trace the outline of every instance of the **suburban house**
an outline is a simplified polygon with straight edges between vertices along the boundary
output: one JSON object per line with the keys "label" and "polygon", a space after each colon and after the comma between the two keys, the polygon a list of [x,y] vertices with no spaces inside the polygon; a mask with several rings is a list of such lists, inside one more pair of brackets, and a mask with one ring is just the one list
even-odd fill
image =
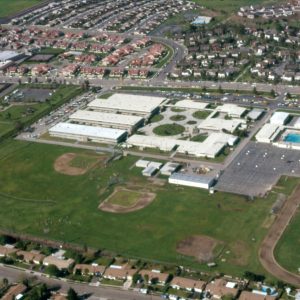
{"label": "suburban house", "polygon": [[211,282],[208,284],[207,285],[205,290],[210,294],[213,299],[221,299],[223,296],[230,295],[235,298],[238,292],[238,290],[235,286],[237,285],[234,283],[225,281],[224,279],[215,279],[215,280]]}
{"label": "suburban house", "polygon": [[52,265],[56,266],[59,270],[64,270],[68,269],[74,264],[74,260],[73,259],[69,259],[65,260],[57,257],[53,255],[52,255],[45,257],[45,259],[43,260],[43,264],[46,266]]}
{"label": "suburban house", "polygon": [[102,276],[104,272],[106,267],[101,265],[97,265],[83,264],[76,264],[74,268],[74,273],[80,272],[81,274],[86,275],[93,275]]}
{"label": "suburban house", "polygon": [[171,285],[172,288],[177,289],[181,289],[189,291],[194,291],[198,293],[200,293],[204,290],[205,284],[205,282],[197,280],[187,278],[179,277],[174,277],[170,285]]}
{"label": "suburban house", "polygon": [[161,273],[157,271],[151,270],[153,271],[147,270],[141,270],[139,273],[144,279],[146,275],[148,278],[148,282],[149,284],[155,282],[156,282],[159,284],[164,285],[166,282],[169,276],[169,274],[165,273]]}

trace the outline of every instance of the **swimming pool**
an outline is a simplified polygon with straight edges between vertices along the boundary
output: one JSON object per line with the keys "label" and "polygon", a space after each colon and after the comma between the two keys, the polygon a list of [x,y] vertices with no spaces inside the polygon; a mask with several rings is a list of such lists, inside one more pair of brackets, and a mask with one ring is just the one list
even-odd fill
{"label": "swimming pool", "polygon": [[300,143],[300,133],[289,133],[285,136],[284,140],[285,142],[296,143]]}

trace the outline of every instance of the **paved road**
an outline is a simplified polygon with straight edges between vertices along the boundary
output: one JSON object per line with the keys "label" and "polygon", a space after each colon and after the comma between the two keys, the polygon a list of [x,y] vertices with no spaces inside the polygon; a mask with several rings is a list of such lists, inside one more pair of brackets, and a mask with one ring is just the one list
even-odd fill
{"label": "paved road", "polygon": [[[299,207],[300,203],[300,186],[298,186],[292,196],[288,199],[278,215],[275,221],[272,225],[268,233],[264,239],[261,245],[259,252],[259,258],[261,263],[266,270],[274,276],[283,281],[289,283],[298,287],[300,287],[300,276],[292,273],[286,270],[278,264],[274,256],[274,250],[279,240]],[[286,255],[290,255],[287,252]]]}
{"label": "paved road", "polygon": [[71,286],[78,293],[81,295],[85,295],[90,294],[98,298],[98,299],[117,300],[145,300],[150,299],[157,300],[161,297],[150,295],[144,295],[134,291],[130,290],[131,291],[124,290],[121,288],[115,288],[99,286],[97,287],[82,283],[76,283],[66,282],[58,279],[50,278],[43,276],[39,273],[31,274],[22,270],[16,269],[11,268],[6,266],[0,265],[0,278],[6,278],[12,282],[16,282],[25,277],[31,277],[35,276],[39,281],[46,283],[49,287],[55,286],[59,286],[61,287],[60,291],[65,294]]}

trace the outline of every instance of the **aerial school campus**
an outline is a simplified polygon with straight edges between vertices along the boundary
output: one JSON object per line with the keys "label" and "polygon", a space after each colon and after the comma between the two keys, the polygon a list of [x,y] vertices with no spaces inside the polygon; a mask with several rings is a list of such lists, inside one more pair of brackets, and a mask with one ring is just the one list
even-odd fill
{"label": "aerial school campus", "polygon": [[[262,55],[248,54],[245,68],[237,70],[247,48],[245,34],[233,35],[240,46],[226,49],[229,54],[222,62],[234,60],[234,73],[216,67],[223,54],[219,41],[221,34],[213,30],[228,17],[237,22],[244,17],[224,11],[220,15],[208,5],[182,1],[168,1],[170,14],[165,16],[157,1],[140,1],[138,15],[130,1],[117,1],[116,8],[107,4],[86,24],[86,18],[94,8],[95,2],[61,3],[51,1],[15,17],[1,27],[0,146],[0,221],[1,237],[0,254],[3,264],[75,280],[96,282],[84,276],[86,268],[98,267],[99,271],[88,271],[100,285],[116,285],[128,290],[127,284],[141,293],[162,294],[171,299],[222,298],[226,297],[258,300],[300,297],[295,288],[300,286],[299,222],[300,134],[299,85],[296,70],[290,83],[284,81],[291,72],[287,71],[272,84],[267,75],[260,80],[249,71],[257,67],[262,72],[263,61],[270,60],[268,51],[281,51],[277,43],[265,48]],[[211,48],[205,58],[196,55],[190,43],[198,32],[204,38],[209,31]],[[290,66],[289,58],[300,49],[297,40],[291,51],[287,42],[283,46],[291,52],[271,72]],[[241,3],[240,12],[264,19],[259,8],[243,8]],[[294,10],[289,21],[300,14],[296,3],[287,7],[282,4],[278,12]],[[181,22],[193,21],[189,32],[185,27],[185,39],[177,37]],[[163,37],[151,33],[169,30],[170,22],[175,22],[176,31]],[[188,6],[184,21],[178,16],[176,5]],[[197,79],[197,70],[192,67],[197,56],[202,65],[200,72],[203,79]],[[51,264],[67,273],[53,274],[48,270]],[[38,255],[43,255],[35,267],[34,258],[26,260],[27,255]],[[156,8],[147,18],[141,14],[154,4]],[[261,45],[253,43],[255,53],[259,52]],[[71,11],[78,8],[81,14],[75,15]],[[166,18],[160,24],[157,14]],[[195,18],[200,12],[209,15]],[[185,280],[193,280],[191,289],[188,284]],[[116,270],[127,275],[115,275]],[[131,12],[128,17],[123,6]],[[217,57],[209,58],[210,51]],[[210,61],[206,70],[205,59]],[[74,253],[82,255],[80,261]],[[204,23],[207,32],[201,29]],[[251,23],[252,17],[245,17]]]}

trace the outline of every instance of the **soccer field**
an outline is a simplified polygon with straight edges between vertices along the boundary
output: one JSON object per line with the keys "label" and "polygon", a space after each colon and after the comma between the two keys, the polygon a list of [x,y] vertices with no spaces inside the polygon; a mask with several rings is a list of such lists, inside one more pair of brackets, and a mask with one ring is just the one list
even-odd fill
{"label": "soccer field", "polygon": [[42,0],[0,0],[0,17],[7,17],[19,12],[23,10],[31,7],[42,2]]}
{"label": "soccer field", "polygon": [[[246,270],[260,273],[264,272],[257,258],[259,244],[265,234],[270,223],[269,210],[276,197],[276,193],[271,193],[268,198],[249,201],[240,196],[218,193],[211,195],[205,190],[150,183],[147,178],[140,176],[141,169],[131,167],[137,159],[130,156],[111,163],[106,168],[98,166],[79,176],[70,176],[57,173],[53,166],[57,158],[66,153],[83,153],[87,156],[90,152],[84,150],[39,144],[14,141],[8,141],[1,144],[0,157],[1,168],[0,179],[0,199],[1,203],[0,218],[1,228],[16,232],[30,234],[45,238],[87,245],[99,249],[107,249],[126,256],[137,257],[189,266],[206,271],[206,265],[198,262],[193,258],[179,254],[176,250],[178,243],[192,236],[207,236],[221,242],[222,247],[218,247],[217,267],[212,270],[240,276]],[[155,200],[143,209],[126,214],[117,214],[105,212],[98,209],[99,203],[108,197],[116,187],[124,187],[139,190],[145,188],[156,193]],[[298,180],[290,179],[288,189],[295,186]],[[278,186],[280,193],[285,192],[284,186]]]}

